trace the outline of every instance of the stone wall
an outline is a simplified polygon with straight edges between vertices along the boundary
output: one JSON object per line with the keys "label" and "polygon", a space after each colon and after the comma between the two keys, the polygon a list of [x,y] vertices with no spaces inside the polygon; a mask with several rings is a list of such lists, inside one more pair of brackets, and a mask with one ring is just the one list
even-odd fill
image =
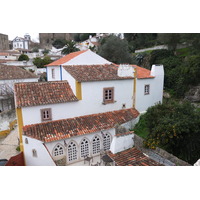
{"label": "stone wall", "polygon": [[9,44],[8,35],[2,34],[0,34],[0,50],[9,50]]}
{"label": "stone wall", "polygon": [[143,143],[144,139],[135,134],[134,135],[134,146],[139,150],[148,155],[148,154],[153,152],[153,153],[157,154],[162,157],[170,161],[176,165],[177,166],[191,166],[190,164],[180,159],[173,155],[162,149],[157,147],[155,150],[145,148],[143,145]]}

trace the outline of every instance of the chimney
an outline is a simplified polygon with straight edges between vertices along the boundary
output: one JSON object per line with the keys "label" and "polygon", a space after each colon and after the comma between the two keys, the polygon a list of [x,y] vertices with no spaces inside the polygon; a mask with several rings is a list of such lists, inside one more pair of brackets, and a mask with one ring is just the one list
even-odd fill
{"label": "chimney", "polygon": [[118,76],[121,77],[134,77],[134,71],[135,73],[134,67],[129,65],[130,64],[120,64],[118,70]]}
{"label": "chimney", "polygon": [[153,65],[152,66],[151,71],[151,75],[156,77],[159,76],[164,76],[164,68],[162,64],[155,64]]}

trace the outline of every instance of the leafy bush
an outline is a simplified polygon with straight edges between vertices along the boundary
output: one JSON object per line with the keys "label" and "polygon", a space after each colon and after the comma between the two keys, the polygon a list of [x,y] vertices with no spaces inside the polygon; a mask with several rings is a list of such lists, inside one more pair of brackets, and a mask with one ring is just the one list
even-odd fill
{"label": "leafy bush", "polygon": [[18,59],[18,61],[25,61],[23,60],[28,61],[29,61],[29,57],[27,55],[23,54],[21,54]]}
{"label": "leafy bush", "polygon": [[163,148],[174,155],[192,164],[198,160],[200,156],[200,148],[199,144],[200,140],[200,112],[194,108],[195,107],[187,102],[181,103],[173,102],[161,105],[157,105],[148,109],[145,115],[145,121],[146,127],[149,131],[147,138],[144,143],[146,147],[154,149],[157,145]]}

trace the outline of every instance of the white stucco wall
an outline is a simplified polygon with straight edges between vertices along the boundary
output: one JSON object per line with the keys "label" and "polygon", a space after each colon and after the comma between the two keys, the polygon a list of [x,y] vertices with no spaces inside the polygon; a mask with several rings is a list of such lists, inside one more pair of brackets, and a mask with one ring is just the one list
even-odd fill
{"label": "white stucco wall", "polygon": [[118,136],[120,137],[114,136],[114,137],[111,144],[110,151],[114,154],[116,154],[117,153],[133,147],[134,143],[134,139],[133,141],[134,134],[128,134],[130,135]]}
{"label": "white stucco wall", "polygon": [[[68,155],[68,153],[67,149],[64,144],[64,140],[55,141],[47,143],[45,143],[45,144],[53,158],[54,159],[56,160],[57,158],[53,156],[53,151],[57,144],[61,144],[64,148],[65,149],[65,153],[64,156],[67,156],[67,160],[67,165],[75,164],[76,165],[83,165],[83,162],[82,162],[84,159],[80,157],[80,148],[82,139],[86,138],[87,139],[89,140],[89,156],[95,157],[96,156],[100,154],[92,154],[92,141],[93,139],[96,135],[99,136],[100,140],[100,149],[104,150],[103,149],[103,139],[102,135],[100,131],[97,132],[88,134],[87,134],[79,136],[73,137],[74,138],[65,139],[65,143],[68,145],[71,141],[74,141],[76,144],[78,149],[77,155],[78,153],[78,159],[74,161],[69,162],[68,159],[67,153]],[[101,131],[105,134],[108,133],[109,133],[111,137],[111,144],[115,134],[115,129],[113,128],[111,129]]]}
{"label": "white stucco wall", "polygon": [[2,84],[6,84],[7,85],[13,89],[15,83],[22,82],[38,82],[38,78],[30,78],[28,79],[21,79],[7,80],[0,80],[0,86]]}
{"label": "white stucco wall", "polygon": [[[46,67],[47,77],[47,81],[60,81],[61,79],[61,71],[60,66],[48,66],[50,67]],[[52,69],[54,69],[55,73],[55,78],[52,78]]]}
{"label": "white stucco wall", "polygon": [[[25,164],[27,166],[55,166],[55,164],[47,150],[41,141],[29,137],[23,136],[22,135],[23,141],[24,150]],[[34,157],[32,151],[34,149],[35,149],[37,153],[37,157]],[[29,139],[28,140],[28,144],[25,143],[25,138]]]}
{"label": "white stucco wall", "polygon": [[[52,120],[56,120],[69,118],[86,115],[106,112],[118,110],[122,109],[123,104],[125,104],[127,109],[132,107],[133,82],[133,80],[117,80],[113,81],[109,81],[89,82],[82,82],[82,99],[77,102],[72,102],[53,104],[44,105],[29,107],[23,107],[22,109],[23,115],[24,125],[39,123],[41,123],[41,118],[40,109],[48,108],[52,108]],[[107,87],[114,87],[114,99],[116,102],[103,105],[103,88]]]}

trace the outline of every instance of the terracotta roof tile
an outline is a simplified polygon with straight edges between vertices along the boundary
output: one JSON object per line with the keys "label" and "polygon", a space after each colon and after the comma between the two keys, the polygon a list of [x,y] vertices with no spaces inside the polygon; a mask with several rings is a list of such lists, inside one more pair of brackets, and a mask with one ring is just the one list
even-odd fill
{"label": "terracotta roof tile", "polygon": [[5,166],[25,166],[23,152],[19,153],[18,155],[14,156],[11,157],[8,161]]}
{"label": "terracotta roof tile", "polygon": [[18,107],[26,107],[30,106],[43,105],[50,104],[67,102],[78,101],[77,97],[74,94],[68,82],[66,81],[56,81],[52,82],[36,82],[16,83],[15,85],[16,105]]}
{"label": "terracotta roof tile", "polygon": [[151,159],[146,156],[140,151],[134,147],[118,153],[114,154],[110,151],[108,152],[108,156],[114,161],[117,166],[162,166],[161,164]]}
{"label": "terracotta roof tile", "polygon": [[154,76],[151,76],[151,71],[147,69],[140,67],[136,65],[131,65],[135,67],[136,67],[137,71],[137,78],[140,79],[150,78],[154,78]]}
{"label": "terracotta roof tile", "polygon": [[84,51],[79,51],[68,54],[65,56],[45,66],[48,66],[46,67],[51,66],[56,66],[61,65],[65,63],[79,55],[87,51],[88,50],[82,50]]}
{"label": "terracotta roof tile", "polygon": [[117,74],[118,68],[116,65],[112,64],[106,64],[102,65],[73,65],[63,66],[64,69],[73,76],[76,80],[80,82],[95,81],[114,80],[133,79],[133,77],[119,77]]}
{"label": "terracotta roof tile", "polygon": [[130,108],[132,109],[126,109],[115,111],[103,113],[89,115],[78,117],[72,118],[53,121],[38,124],[28,125],[23,127],[23,134],[30,137],[46,142],[49,142],[77,136],[108,129],[115,127],[115,125],[118,125],[129,121],[135,118],[140,114],[137,110]]}
{"label": "terracotta roof tile", "polygon": [[21,79],[33,78],[37,78],[39,77],[34,74],[28,71],[23,69],[16,66],[8,66],[1,64],[0,67],[0,80],[4,80]]}

